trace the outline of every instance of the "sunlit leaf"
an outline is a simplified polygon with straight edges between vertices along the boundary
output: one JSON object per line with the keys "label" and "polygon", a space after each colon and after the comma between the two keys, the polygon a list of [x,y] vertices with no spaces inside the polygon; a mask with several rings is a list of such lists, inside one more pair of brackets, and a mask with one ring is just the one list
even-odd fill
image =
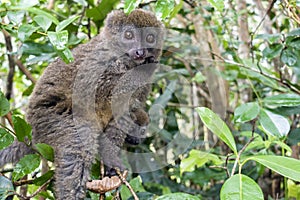
{"label": "sunlit leaf", "polygon": [[137,8],[137,7],[141,2],[141,0],[133,1],[135,0],[125,0],[124,11],[126,14],[130,13],[132,11],[136,8]]}
{"label": "sunlit leaf", "polygon": [[155,10],[156,14],[159,19],[165,19],[170,16],[171,13],[175,5],[174,1],[172,0],[158,0],[156,3]]}
{"label": "sunlit leaf", "polygon": [[198,107],[200,108],[196,108],[196,110],[198,113],[202,121],[208,128],[211,131],[219,137],[223,142],[227,144],[230,149],[236,154],[237,154],[237,151],[235,142],[232,134],[230,130],[223,120],[216,114],[209,109],[204,107]]}
{"label": "sunlit leaf", "polygon": [[30,154],[25,156],[16,164],[16,165],[12,174],[13,178],[14,181],[18,180],[28,174],[33,172],[40,164],[40,158],[38,155],[34,154]]}
{"label": "sunlit leaf", "polygon": [[58,24],[59,23],[58,19],[57,19],[52,15],[46,11],[43,10],[35,7],[33,7],[25,9],[32,13],[37,15],[41,15],[46,17],[51,20],[54,24]]}
{"label": "sunlit leaf", "polygon": [[14,137],[6,130],[2,128],[0,128],[0,150],[1,150],[7,147],[13,143],[14,141]]}
{"label": "sunlit leaf", "polygon": [[79,18],[79,16],[74,16],[72,17],[62,21],[58,24],[56,28],[56,32],[60,32],[61,31],[66,27]]}
{"label": "sunlit leaf", "polygon": [[283,176],[287,177],[291,179],[299,182],[300,180],[300,160],[299,160],[292,158],[282,156],[266,155],[256,155],[258,156],[253,156],[248,159],[254,160]]}
{"label": "sunlit leaf", "polygon": [[224,1],[222,0],[208,0],[208,2],[220,12],[222,12],[224,8]]}
{"label": "sunlit leaf", "polygon": [[220,195],[220,199],[223,200],[263,200],[264,198],[261,188],[259,186],[254,180],[247,176],[242,174],[237,174],[227,179],[229,180],[226,180],[221,189]]}
{"label": "sunlit leaf", "polygon": [[51,18],[49,18],[43,15],[38,15],[34,17],[33,20],[45,31],[47,31],[50,26],[51,26],[52,22]]}
{"label": "sunlit leaf", "polygon": [[23,10],[19,10],[17,11],[8,11],[7,14],[8,19],[14,23],[17,24],[21,23],[24,17],[25,13],[25,11]]}
{"label": "sunlit leaf", "polygon": [[38,28],[33,26],[34,25],[28,24],[23,24],[19,27],[18,32],[18,38],[23,42],[29,38]]}
{"label": "sunlit leaf", "polygon": [[282,137],[287,135],[290,129],[290,125],[288,121],[285,117],[282,116],[263,109],[261,109],[260,114],[259,121],[262,127],[268,134],[279,137]]}
{"label": "sunlit leaf", "polygon": [[216,155],[211,153],[210,153],[197,150],[191,150],[188,157],[182,160],[180,164],[180,172],[181,174],[185,172],[190,172],[195,170],[195,167],[201,167],[206,163],[210,161],[212,161],[216,166],[224,162]]}

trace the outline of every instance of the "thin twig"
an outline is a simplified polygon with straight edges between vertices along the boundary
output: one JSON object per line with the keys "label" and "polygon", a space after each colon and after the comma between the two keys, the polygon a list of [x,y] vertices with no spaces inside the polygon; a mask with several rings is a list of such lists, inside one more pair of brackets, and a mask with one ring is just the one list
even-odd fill
{"label": "thin twig", "polygon": [[23,64],[20,60],[16,59],[15,58],[15,62],[18,67],[29,80],[34,84],[36,83],[36,80],[29,71]]}
{"label": "thin twig", "polygon": [[127,187],[130,191],[134,199],[135,200],[139,200],[138,196],[136,194],[131,186],[123,176],[119,169],[117,168],[115,168],[116,171],[118,175],[121,180]]}

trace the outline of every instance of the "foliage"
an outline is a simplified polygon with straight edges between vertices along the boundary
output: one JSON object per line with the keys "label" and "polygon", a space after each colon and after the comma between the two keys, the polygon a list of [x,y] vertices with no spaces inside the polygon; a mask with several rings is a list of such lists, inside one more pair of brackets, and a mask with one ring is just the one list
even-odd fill
{"label": "foliage", "polygon": [[[299,117],[300,113],[300,36],[299,1],[272,1],[260,0],[255,3],[243,1],[223,1],[215,0],[199,1],[178,0],[137,1],[129,0],[121,1],[63,0],[48,1],[44,0],[2,0],[0,4],[1,23],[0,52],[0,115],[3,119],[0,124],[0,150],[9,147],[15,139],[28,145],[31,141],[31,128],[24,118],[25,108],[36,81],[48,64],[58,57],[67,63],[74,61],[71,49],[95,36],[100,31],[107,14],[114,9],[123,8],[127,14],[137,7],[154,11],[164,23],[167,29],[164,51],[161,60],[162,66],[155,76],[152,92],[147,103],[147,107],[151,121],[147,130],[150,136],[140,145],[134,148],[128,146],[128,151],[152,155],[132,166],[129,159],[123,158],[129,169],[140,168],[153,169],[143,171],[138,175],[134,173],[128,178],[133,189],[141,199],[300,199],[300,163],[299,159],[300,133]],[[20,183],[20,179],[28,175],[28,194],[34,194],[34,199],[41,197],[53,199],[51,183],[42,193],[41,188],[52,180],[55,168],[51,163],[54,158],[53,148],[45,144],[35,144],[36,153],[25,156],[13,168],[11,181],[4,167],[0,177],[0,200],[12,195],[20,195],[14,187]],[[122,199],[134,199],[124,184],[119,190]],[[50,164],[50,171],[43,173],[40,163],[45,158]],[[99,162],[92,168],[92,178],[99,177]],[[88,197],[99,200],[99,195],[89,192]],[[112,199],[117,191],[105,194],[107,199]],[[213,97],[221,91],[222,87],[226,94],[218,98]],[[217,106],[222,104],[225,114]]]}

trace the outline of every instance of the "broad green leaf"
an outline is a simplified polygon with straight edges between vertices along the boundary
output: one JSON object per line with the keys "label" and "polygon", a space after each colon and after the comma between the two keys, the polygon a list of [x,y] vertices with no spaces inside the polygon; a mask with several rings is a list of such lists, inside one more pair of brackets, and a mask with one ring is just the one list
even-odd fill
{"label": "broad green leaf", "polygon": [[247,176],[242,174],[237,174],[227,179],[229,180],[226,180],[221,189],[220,195],[220,199],[223,200],[263,200],[264,198],[261,188],[259,186],[254,180]]}
{"label": "broad green leaf", "polygon": [[46,17],[52,21],[53,23],[57,25],[59,22],[55,17],[46,11],[43,10],[35,7],[30,7],[32,8],[25,9],[27,10],[31,13],[38,15],[41,15]]}
{"label": "broad green leaf", "polygon": [[220,12],[222,12],[224,8],[224,1],[222,0],[208,0],[208,2]]}
{"label": "broad green leaf", "polygon": [[86,16],[91,18],[95,21],[102,21],[107,15],[112,9],[113,11],[114,5],[118,2],[120,1],[116,0],[102,0],[98,6],[96,7],[90,8],[92,9],[87,9],[86,14]]}
{"label": "broad green leaf", "polygon": [[300,37],[299,37],[292,39],[287,45],[298,50],[300,50]]}
{"label": "broad green leaf", "polygon": [[265,57],[269,59],[272,59],[280,55],[280,54],[284,47],[283,44],[277,43],[275,44],[273,44],[268,47],[265,48],[262,52]]}
{"label": "broad green leaf", "polygon": [[49,31],[48,33],[48,37],[50,41],[56,50],[57,50],[61,51],[66,49],[67,48],[66,46],[68,42],[68,32],[69,31],[65,30],[60,32],[55,32]]}
{"label": "broad green leaf", "polygon": [[299,36],[300,34],[300,28],[297,28],[293,30],[288,33],[287,36]]}
{"label": "broad green leaf", "polygon": [[68,31],[66,30],[64,30],[60,32],[53,32],[49,31],[48,34],[49,39],[58,54],[63,60],[64,62],[69,63],[73,61],[74,59],[71,51],[67,48],[68,38]]}
{"label": "broad green leaf", "polygon": [[195,166],[199,168],[200,167],[201,167],[206,163],[209,161],[212,161],[216,166],[224,162],[217,156],[217,155],[201,151],[197,150],[191,150],[188,157],[182,160],[180,164],[180,172],[181,174],[185,172],[191,172],[195,170]]}
{"label": "broad green leaf", "polygon": [[34,17],[33,20],[46,32],[50,26],[51,26],[52,22],[51,18],[47,18],[49,17],[42,15],[38,15]]}
{"label": "broad green leaf", "polygon": [[243,104],[236,108],[234,112],[234,120],[239,123],[242,123],[250,121],[254,119],[258,116],[260,108],[258,104],[259,103],[254,102],[250,102],[250,103]]}
{"label": "broad green leaf", "polygon": [[0,128],[0,150],[1,150],[7,147],[13,143],[14,142],[14,138],[9,132],[4,129]]}
{"label": "broad green leaf", "polygon": [[127,15],[128,14],[136,8],[137,8],[137,7],[141,2],[141,0],[135,0],[137,1],[131,0],[125,0],[124,11]]}
{"label": "broad green leaf", "polygon": [[285,117],[282,116],[263,109],[261,109],[259,119],[259,121],[264,131],[271,135],[279,137],[281,137],[285,136],[289,133],[290,129],[290,125],[288,121]]}
{"label": "broad green leaf", "polygon": [[35,145],[35,146],[37,150],[43,157],[52,162],[54,161],[54,151],[52,147],[50,145],[42,143],[39,143]]}
{"label": "broad green leaf", "polygon": [[54,173],[54,171],[52,170],[47,171],[46,173],[39,177],[33,180],[33,183],[38,186],[41,186],[42,185],[47,181],[53,177]]}
{"label": "broad green leaf", "polygon": [[18,32],[18,38],[23,42],[29,38],[38,28],[33,26],[34,25],[28,24],[23,24],[19,27]]}
{"label": "broad green leaf", "polygon": [[198,113],[202,121],[208,128],[211,131],[219,137],[223,142],[227,144],[230,149],[236,154],[237,154],[237,151],[235,142],[232,134],[230,130],[223,120],[216,114],[209,109],[204,107],[198,107],[200,108],[196,108],[196,110]]}
{"label": "broad green leaf", "polygon": [[290,66],[293,66],[297,61],[297,54],[296,56],[292,48],[286,48],[288,49],[284,49],[282,52],[281,57],[281,61],[286,64]]}
{"label": "broad green leaf", "polygon": [[171,13],[175,5],[174,1],[172,0],[158,0],[156,3],[155,10],[156,14],[159,19],[165,19],[170,16]]}
{"label": "broad green leaf", "polygon": [[56,32],[60,32],[61,31],[65,28],[70,24],[79,18],[79,16],[74,16],[72,17],[62,21],[58,24],[56,28]]}
{"label": "broad green leaf", "polygon": [[7,197],[12,195],[15,190],[13,185],[11,181],[12,180],[10,180],[4,176],[0,176],[0,199],[3,200],[7,199]]}
{"label": "broad green leaf", "polygon": [[11,6],[10,5],[10,9],[16,10],[19,9],[24,9],[32,7],[39,4],[39,0],[20,0],[17,5]]}
{"label": "broad green leaf", "polygon": [[200,200],[200,198],[196,196],[191,195],[186,193],[181,193],[177,192],[179,193],[174,193],[163,195],[155,199],[158,200]]}
{"label": "broad green leaf", "polygon": [[1,90],[0,93],[0,117],[4,116],[5,115],[9,112],[10,108],[10,106],[9,102],[5,96],[2,92]]}
{"label": "broad green leaf", "polygon": [[14,23],[17,24],[21,23],[24,17],[25,13],[25,11],[23,10],[19,10],[17,11],[8,11],[7,14],[8,19]]}
{"label": "broad green leaf", "polygon": [[54,51],[54,49],[50,42],[48,42],[44,44],[36,43],[29,41],[24,43],[23,43],[20,49],[23,53],[23,54],[36,55],[44,55],[46,53],[53,53]]}
{"label": "broad green leaf", "polygon": [[253,156],[248,159],[250,159],[256,161],[283,176],[287,177],[291,179],[299,182],[300,180],[300,160],[298,160],[291,158],[282,156],[266,155],[256,155],[258,156]]}
{"label": "broad green leaf", "polygon": [[274,141],[272,142],[276,144],[286,151],[291,155],[292,154],[292,150],[288,145],[281,141]]}
{"label": "broad green leaf", "polygon": [[34,154],[30,154],[25,156],[16,164],[16,166],[13,171],[12,176],[14,181],[18,180],[28,174],[33,172],[38,166],[39,168],[40,162],[40,158],[38,155]]}
{"label": "broad green leaf", "polygon": [[12,119],[16,136],[19,141],[24,142],[26,137],[31,140],[32,136],[31,138],[32,131],[31,126],[23,119],[17,116],[12,116]]}
{"label": "broad green leaf", "polygon": [[299,95],[292,93],[288,93],[284,94],[281,94],[268,97],[264,98],[263,101],[266,104],[270,106],[280,107],[283,106],[291,107],[300,105],[300,95]]}
{"label": "broad green leaf", "polygon": [[281,37],[281,34],[275,33],[277,34],[257,34],[255,37],[255,39],[263,39],[269,43],[273,44],[273,43],[278,41]]}

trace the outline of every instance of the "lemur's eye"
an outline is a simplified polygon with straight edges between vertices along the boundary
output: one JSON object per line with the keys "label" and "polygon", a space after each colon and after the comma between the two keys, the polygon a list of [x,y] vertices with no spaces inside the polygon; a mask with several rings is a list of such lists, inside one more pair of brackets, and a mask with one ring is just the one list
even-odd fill
{"label": "lemur's eye", "polygon": [[125,31],[124,36],[126,39],[133,39],[134,37],[134,35],[132,31],[127,31],[129,30]]}
{"label": "lemur's eye", "polygon": [[152,34],[148,34],[146,37],[146,41],[149,43],[154,43],[155,41],[155,36]]}

